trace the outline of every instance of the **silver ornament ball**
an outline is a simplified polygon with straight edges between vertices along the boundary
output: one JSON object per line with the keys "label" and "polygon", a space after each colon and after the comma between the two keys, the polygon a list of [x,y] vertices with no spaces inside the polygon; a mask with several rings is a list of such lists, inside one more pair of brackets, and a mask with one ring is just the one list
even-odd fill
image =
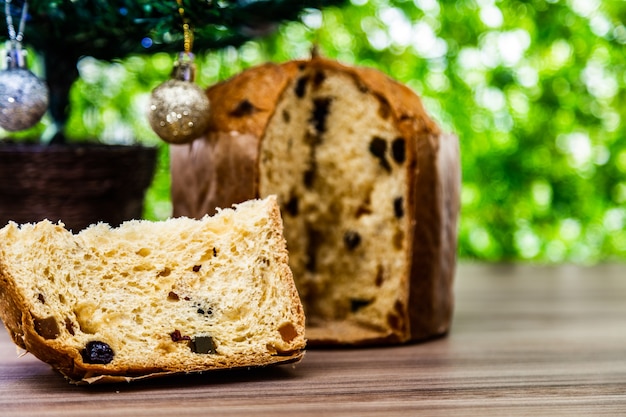
{"label": "silver ornament ball", "polygon": [[38,123],[46,112],[48,105],[48,89],[45,83],[36,76],[29,70],[22,68],[14,68],[0,71],[0,126],[6,130],[11,131],[17,131],[27,129]]}
{"label": "silver ornament ball", "polygon": [[204,91],[198,86],[192,82],[174,79],[170,79],[159,86],[152,91],[149,113],[149,121],[152,128],[162,140],[174,144],[188,143],[202,135],[208,128],[210,103]]}

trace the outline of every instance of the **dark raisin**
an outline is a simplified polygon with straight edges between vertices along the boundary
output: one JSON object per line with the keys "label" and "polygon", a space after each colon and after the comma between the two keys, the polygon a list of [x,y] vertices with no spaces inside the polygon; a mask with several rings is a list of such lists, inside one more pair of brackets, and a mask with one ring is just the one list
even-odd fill
{"label": "dark raisin", "polygon": [[313,81],[313,87],[315,88],[319,88],[326,78],[326,76],[323,71],[318,71],[314,74]]}
{"label": "dark raisin", "polygon": [[44,295],[40,293],[37,298],[39,302],[42,302],[40,303],[45,304],[45,299]]}
{"label": "dark raisin", "polygon": [[168,294],[168,295],[167,299],[171,301],[179,301],[180,298],[179,295],[172,291],[171,290]]}
{"label": "dark raisin", "polygon": [[70,319],[66,317],[64,322],[66,330],[73,336],[75,335],[74,324]]}
{"label": "dark raisin", "polygon": [[388,171],[391,171],[391,167],[389,163],[386,158],[387,146],[387,142],[383,139],[379,137],[374,137],[370,143],[369,150],[372,155],[379,159],[381,167]]}
{"label": "dark raisin", "polygon": [[396,302],[394,304],[394,308],[400,317],[405,315],[405,309],[403,303],[398,300],[396,300]]}
{"label": "dark raisin", "polygon": [[196,336],[191,340],[189,345],[192,352],[200,354],[216,354],[216,346],[214,341],[211,336]]}
{"label": "dark raisin", "polygon": [[402,197],[397,197],[393,202],[395,216],[398,218],[402,218],[404,214],[403,199]]}
{"label": "dark raisin", "polygon": [[182,341],[184,340],[189,341],[192,339],[188,336],[183,336],[180,331],[181,330],[176,329],[174,332],[170,333],[170,338],[171,336],[172,341],[177,342]]}
{"label": "dark raisin", "polygon": [[323,240],[323,237],[322,233],[310,227],[309,227],[307,231],[309,238],[306,249],[306,253],[307,255],[305,267],[309,272],[315,272],[317,268],[317,250]]}
{"label": "dark raisin", "polygon": [[195,272],[199,272],[202,266],[203,265],[194,265],[192,269],[194,273]]}
{"label": "dark raisin", "polygon": [[316,171],[315,166],[312,166],[312,167],[306,170],[303,174],[303,182],[306,188],[311,189],[313,186],[315,178]]}
{"label": "dark raisin", "polygon": [[297,216],[299,211],[299,201],[297,197],[293,196],[289,199],[285,205],[285,210],[292,216]]}
{"label": "dark raisin", "polygon": [[380,164],[382,168],[386,170],[387,172],[391,172],[391,167],[389,163],[386,158],[381,158],[380,160]]}
{"label": "dark raisin", "polygon": [[392,154],[394,159],[398,164],[402,164],[405,160],[406,156],[405,151],[405,139],[400,137],[395,139],[392,143]]}
{"label": "dark raisin", "polygon": [[355,217],[358,218],[363,217],[361,216],[372,214],[372,210],[370,206],[368,205],[362,204],[364,205],[359,206],[355,214]]}
{"label": "dark raisin", "polygon": [[353,250],[360,245],[361,241],[361,237],[359,233],[355,231],[349,230],[345,232],[343,239],[345,245],[348,250]]}
{"label": "dark raisin", "polygon": [[310,121],[318,134],[319,135],[323,134],[326,130],[327,126],[326,125],[332,99],[330,98],[316,98],[314,101],[314,106]]}
{"label": "dark raisin", "polygon": [[375,284],[377,287],[381,287],[384,281],[384,271],[382,265],[378,265],[377,272],[375,279]]}
{"label": "dark raisin", "polygon": [[237,106],[237,107],[230,112],[230,115],[234,117],[241,117],[248,116],[255,112],[256,108],[249,100],[245,99],[244,98]]}
{"label": "dark raisin", "polygon": [[60,335],[60,331],[59,326],[56,320],[52,315],[44,319],[34,318],[34,327],[36,332],[45,339],[56,339]]}
{"label": "dark raisin", "polygon": [[114,353],[110,346],[107,343],[99,341],[91,341],[87,343],[85,348],[81,351],[81,355],[85,363],[94,364],[107,364],[111,362],[114,357]]}
{"label": "dark raisin", "polygon": [[201,308],[198,308],[197,311],[198,314],[203,315],[205,314],[205,310]]}
{"label": "dark raisin", "polygon": [[313,134],[309,131],[307,131],[304,137],[304,140],[306,144],[311,146],[310,152],[311,158],[312,159],[314,159],[315,153],[315,146],[316,146],[322,143],[322,137],[319,133]]}
{"label": "dark raisin", "polygon": [[390,118],[391,112],[391,107],[387,99],[379,95],[377,95],[377,97],[379,101],[379,108],[378,112],[381,118],[386,119]]}
{"label": "dark raisin", "polygon": [[396,250],[402,250],[403,246],[404,238],[404,232],[401,230],[397,230],[394,234],[394,235],[392,239],[393,245]]}
{"label": "dark raisin", "polygon": [[214,246],[213,248],[213,256],[216,257],[217,257],[217,250]]}
{"label": "dark raisin", "polygon": [[399,329],[401,326],[402,321],[401,318],[396,315],[392,313],[388,313],[387,318],[387,322],[389,326],[390,327],[395,330],[395,329]]}
{"label": "dark raisin", "polygon": [[363,308],[371,304],[372,300],[356,299],[351,299],[350,302],[350,308],[352,313],[354,313]]}
{"label": "dark raisin", "polygon": [[357,209],[355,215],[356,218],[360,218],[362,216],[372,214],[371,201],[371,193],[368,193],[362,203]]}
{"label": "dark raisin", "polygon": [[308,78],[307,76],[303,76],[297,80],[294,92],[298,98],[303,98],[306,92],[306,86],[308,82]]}
{"label": "dark raisin", "polygon": [[370,143],[369,149],[372,154],[373,155],[378,158],[386,157],[385,156],[387,146],[387,142],[383,139],[379,137],[374,137]]}
{"label": "dark raisin", "polygon": [[401,329],[405,328],[405,320],[402,318],[406,316],[406,311],[402,303],[397,300],[394,304],[395,315],[393,312],[388,313],[387,322],[392,329]]}

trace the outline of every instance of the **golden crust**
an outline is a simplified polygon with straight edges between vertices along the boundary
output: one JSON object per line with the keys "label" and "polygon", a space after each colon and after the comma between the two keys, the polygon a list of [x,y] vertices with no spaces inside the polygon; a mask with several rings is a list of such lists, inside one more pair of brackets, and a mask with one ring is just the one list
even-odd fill
{"label": "golden crust", "polygon": [[172,196],[175,215],[199,216],[244,200],[259,197],[259,149],[267,126],[285,89],[292,83],[302,69],[339,71],[352,77],[361,90],[372,93],[389,113],[402,136],[407,138],[408,190],[408,205],[412,218],[412,235],[408,240],[414,244],[406,253],[410,266],[410,276],[403,277],[407,301],[396,306],[394,323],[387,329],[365,329],[345,324],[328,324],[325,330],[307,329],[308,344],[356,344],[391,343],[431,338],[446,333],[449,329],[453,306],[452,285],[456,260],[456,244],[460,181],[458,139],[452,135],[443,135],[436,124],[429,118],[419,98],[413,91],[377,70],[348,66],[317,56],[309,60],[263,65],[251,68],[232,78],[208,89],[207,93],[212,103],[211,122],[206,135],[187,145],[171,146]]}
{"label": "golden crust", "polygon": [[[173,216],[199,216],[207,213],[212,214],[216,207],[228,207],[239,202],[258,197],[258,154],[261,140],[278,101],[287,87],[303,68],[335,70],[352,76],[358,84],[369,90],[388,106],[401,133],[408,138],[428,132],[434,135],[439,135],[439,128],[427,115],[418,97],[407,87],[372,69],[346,66],[338,62],[319,57],[306,61],[289,61],[280,65],[270,63],[251,68],[230,79],[214,85],[206,91],[212,105],[209,126],[205,136],[185,145],[174,145],[170,147],[171,157]],[[221,187],[218,179],[229,178],[229,187]]]}

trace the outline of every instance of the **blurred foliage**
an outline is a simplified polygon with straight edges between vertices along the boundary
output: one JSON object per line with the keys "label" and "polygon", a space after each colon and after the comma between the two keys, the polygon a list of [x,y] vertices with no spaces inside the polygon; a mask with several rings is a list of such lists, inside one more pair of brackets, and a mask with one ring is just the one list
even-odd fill
{"label": "blurred foliage", "polygon": [[539,262],[592,262],[626,259],[626,26],[626,2],[591,0],[535,0],[517,1],[471,0],[449,1],[354,0],[342,9],[325,9],[322,20],[315,12],[303,25],[289,24],[265,47],[272,59],[289,59],[291,52],[304,53],[299,36],[318,41],[326,55],[348,62],[375,67],[408,84],[421,95],[429,112],[445,128],[460,135],[463,172],[462,211],[459,247],[460,257],[493,261],[524,260]]}
{"label": "blurred foliage", "polygon": [[[463,169],[462,211],[459,240],[460,258],[493,261],[575,262],[584,263],[626,259],[626,26],[626,2],[614,0],[441,0],[354,0],[342,7],[326,7],[323,12],[308,9],[301,22],[285,23],[271,36],[235,47],[204,51],[197,49],[198,83],[205,87],[261,62],[308,57],[312,44],[317,43],[324,55],[351,64],[374,67],[409,85],[421,96],[430,114],[446,130],[455,132],[460,137]],[[78,137],[98,136],[104,141],[132,141],[135,136],[148,143],[159,143],[143,116],[150,90],[168,77],[174,57],[164,53],[129,57],[111,64],[84,57],[79,64],[81,77],[72,90],[73,107],[69,131]],[[146,217],[156,219],[170,215],[168,157],[167,146],[161,143],[159,172],[147,198]]]}

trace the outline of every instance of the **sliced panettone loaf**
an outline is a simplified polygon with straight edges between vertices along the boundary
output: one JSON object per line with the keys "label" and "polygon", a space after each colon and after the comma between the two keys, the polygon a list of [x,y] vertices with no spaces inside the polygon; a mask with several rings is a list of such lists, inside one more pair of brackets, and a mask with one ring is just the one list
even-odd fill
{"label": "sliced panettone loaf", "polygon": [[452,312],[452,282],[455,268],[456,232],[459,205],[460,171],[457,137],[443,134],[425,112],[419,98],[411,90],[376,70],[350,67],[317,56],[310,60],[258,66],[207,90],[212,104],[210,128],[205,136],[185,145],[171,147],[174,214],[178,215],[201,216],[223,206],[254,197],[277,194],[281,207],[291,266],[307,317],[307,337],[310,343],[343,343],[354,344],[409,341],[443,334],[448,330]]}
{"label": "sliced panettone loaf", "polygon": [[0,315],[15,343],[49,364],[74,382],[97,382],[120,381],[167,374],[239,367],[250,367],[298,361],[305,347],[303,311],[289,266],[278,205],[274,196],[262,200],[249,201],[200,220],[180,218],[159,222],[129,221],[114,229],[105,224],[94,225],[75,235],[58,225],[46,221],[19,226],[12,222],[0,230]]}

